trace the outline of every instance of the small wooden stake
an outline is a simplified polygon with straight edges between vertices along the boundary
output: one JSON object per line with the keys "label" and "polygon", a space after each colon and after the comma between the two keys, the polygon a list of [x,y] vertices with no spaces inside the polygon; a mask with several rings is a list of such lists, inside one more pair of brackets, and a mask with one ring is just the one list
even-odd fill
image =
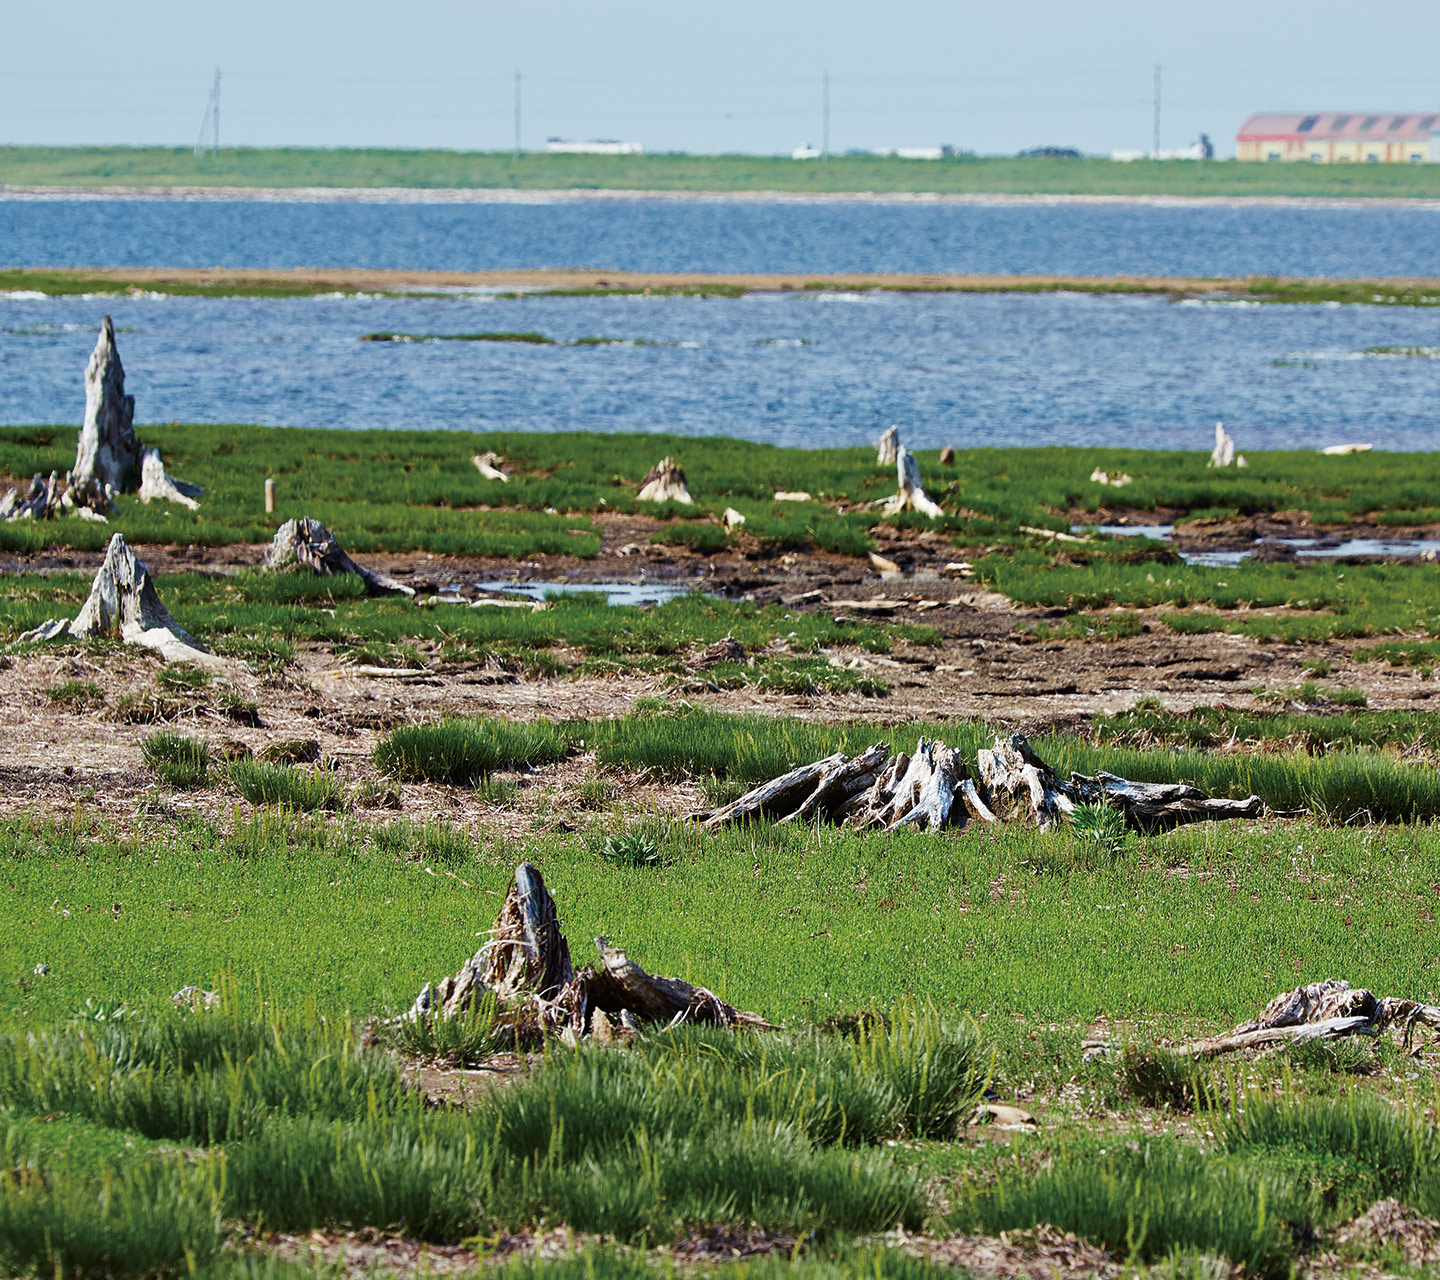
{"label": "small wooden stake", "polygon": [[276,501],[276,481],[272,478],[267,478],[264,483],[264,493],[265,513],[274,514]]}

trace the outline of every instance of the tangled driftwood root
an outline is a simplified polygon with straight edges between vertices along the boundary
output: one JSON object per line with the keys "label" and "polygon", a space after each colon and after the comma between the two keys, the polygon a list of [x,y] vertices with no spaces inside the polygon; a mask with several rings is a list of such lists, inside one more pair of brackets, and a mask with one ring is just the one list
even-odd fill
{"label": "tangled driftwood root", "polygon": [[104,562],[94,578],[89,596],[74,620],[52,619],[19,637],[22,642],[48,640],[67,636],[77,638],[116,638],[157,651],[167,661],[187,661],[207,665],[223,665],[223,660],[211,653],[173,618],[161,603],[147,567],[135,557],[121,533],[111,538]]}
{"label": "tangled driftwood root", "polygon": [[644,478],[637,494],[637,501],[665,502],[672,501],[687,505],[693,505],[693,499],[688,489],[685,475],[679,464],[671,457],[667,456],[654,466]]}
{"label": "tangled driftwood root", "polygon": [[1260,817],[1266,808],[1256,795],[1242,801],[1212,798],[1187,783],[1137,783],[1103,772],[1090,776],[1074,773],[1063,781],[1037,756],[1022,733],[998,737],[991,748],[978,750],[974,769],[942,741],[921,738],[913,755],[891,754],[886,743],[878,742],[852,758],[840,753],[795,769],[758,787],[721,808],[691,815],[709,829],[734,821],[763,818],[778,822],[822,820],[860,828],[881,828],[890,833],[904,826],[931,832],[969,824],[1022,823],[1048,829],[1065,821],[1080,804],[1100,804],[1118,809],[1132,828],[1156,831],[1200,820]]}
{"label": "tangled driftwood root", "polygon": [[411,1020],[462,1015],[486,992],[495,998],[497,1026],[511,1033],[517,1041],[553,1034],[574,1042],[589,1035],[603,1042],[618,1032],[633,1032],[641,1023],[675,1025],[687,1023],[765,1029],[773,1025],[755,1014],[737,1010],[710,991],[678,979],[651,975],[602,937],[595,940],[600,962],[575,970],[553,900],[538,869],[524,862],[518,865],[490,938],[458,972],[435,986],[427,983],[404,1018]]}
{"label": "tangled driftwood root", "polygon": [[287,521],[278,529],[265,555],[264,567],[271,571],[308,571],[319,575],[352,574],[361,578],[368,595],[402,595],[410,597],[415,594],[412,588],[390,577],[365,569],[351,559],[327,528],[317,521],[302,517]]}
{"label": "tangled driftwood root", "polygon": [[1193,1057],[1211,1058],[1225,1053],[1280,1044],[1333,1039],[1354,1035],[1375,1035],[1388,1028],[1401,1029],[1407,1042],[1418,1025],[1440,1030],[1440,1008],[1398,997],[1378,997],[1365,988],[1352,988],[1346,980],[1328,979],[1281,993],[1252,1021],[1243,1023],[1226,1034],[1198,1039],[1176,1046],[1176,1051]]}

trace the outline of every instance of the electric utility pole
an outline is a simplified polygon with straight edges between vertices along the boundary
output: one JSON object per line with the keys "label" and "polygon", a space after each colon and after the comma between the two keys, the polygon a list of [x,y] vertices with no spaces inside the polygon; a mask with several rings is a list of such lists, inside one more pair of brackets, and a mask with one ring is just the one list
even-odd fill
{"label": "electric utility pole", "polygon": [[1160,149],[1161,111],[1161,79],[1162,69],[1160,64],[1156,64],[1154,70],[1153,107],[1153,134],[1152,161],[1158,162]]}
{"label": "electric utility pole", "polygon": [[212,154],[218,154],[219,140],[221,73],[217,66],[211,92],[208,99],[205,113],[193,153],[198,157],[205,155],[207,150]]}
{"label": "electric utility pole", "polygon": [[830,78],[827,68],[822,75],[822,141],[821,156],[822,162],[828,162],[829,155],[830,115]]}
{"label": "electric utility pole", "polygon": [[521,150],[522,97],[521,78],[521,72],[517,69],[514,75],[514,125],[513,160],[519,161]]}

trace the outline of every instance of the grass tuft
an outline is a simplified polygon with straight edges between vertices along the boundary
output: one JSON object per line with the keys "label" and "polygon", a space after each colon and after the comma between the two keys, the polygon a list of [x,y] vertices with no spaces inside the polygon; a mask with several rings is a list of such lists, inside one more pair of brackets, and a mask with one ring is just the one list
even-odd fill
{"label": "grass tuft", "polygon": [[150,735],[142,740],[142,752],[146,762],[160,780],[177,789],[192,789],[209,786],[209,746],[202,740],[175,732],[163,731]]}
{"label": "grass tuft", "polygon": [[226,767],[226,776],[230,784],[247,800],[256,805],[272,805],[303,811],[339,809],[343,802],[343,787],[338,777],[331,771],[321,768],[304,769],[289,765],[246,759],[231,761]]}
{"label": "grass tuft", "polygon": [[448,719],[432,725],[404,726],[388,733],[375,748],[374,757],[379,768],[397,778],[412,782],[435,782],[463,786],[476,784],[500,768],[552,763],[565,757],[573,747],[572,735],[565,727],[548,722],[521,723],[483,719]]}

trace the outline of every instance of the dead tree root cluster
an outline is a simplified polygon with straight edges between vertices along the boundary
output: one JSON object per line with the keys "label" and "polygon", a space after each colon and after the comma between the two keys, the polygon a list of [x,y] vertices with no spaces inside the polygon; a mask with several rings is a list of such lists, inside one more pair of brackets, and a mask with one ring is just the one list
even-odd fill
{"label": "dead tree root cluster", "polygon": [[642,1024],[665,1025],[697,1024],[772,1030],[774,1025],[755,1014],[737,1010],[710,991],[679,979],[653,976],[604,938],[597,938],[598,962],[576,969],[551,896],[538,869],[523,861],[517,868],[489,940],[453,975],[433,986],[427,983],[404,1018],[413,1021],[437,1017],[452,1018],[469,1012],[487,993],[494,998],[496,1029],[518,1044],[533,1043],[553,1034],[574,1044],[587,1037],[603,1042],[636,1032]]}
{"label": "dead tree root cluster", "polygon": [[1211,797],[1188,783],[1137,783],[1102,771],[1092,776],[1075,773],[1063,780],[1039,757],[1021,733],[997,737],[992,747],[978,750],[974,768],[943,741],[921,738],[913,755],[891,752],[882,741],[851,758],[839,753],[789,771],[720,808],[691,815],[708,829],[749,818],[779,822],[822,821],[892,832],[904,827],[928,832],[979,824],[1019,823],[1049,829],[1069,820],[1079,805],[1102,805],[1118,810],[1133,829],[1163,830],[1195,821],[1260,817],[1267,811],[1258,796],[1240,800]]}

